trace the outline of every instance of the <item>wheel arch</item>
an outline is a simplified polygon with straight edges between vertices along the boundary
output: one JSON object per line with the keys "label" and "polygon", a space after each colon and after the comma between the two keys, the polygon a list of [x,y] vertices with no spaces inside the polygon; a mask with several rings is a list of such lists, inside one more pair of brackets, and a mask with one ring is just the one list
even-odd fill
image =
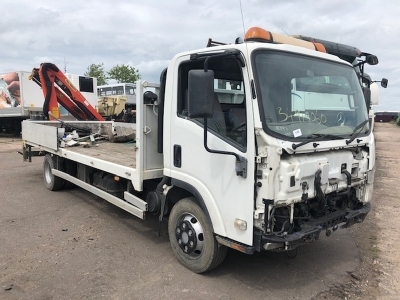
{"label": "wheel arch", "polygon": [[[189,183],[176,179],[172,178],[171,183],[174,187],[170,192],[174,189],[178,187],[179,191],[175,191],[179,197],[172,197],[174,204],[178,201],[186,197],[192,196],[196,202],[201,208],[205,214],[208,221],[214,233],[216,232],[216,228],[220,228],[223,230],[224,227],[220,218],[220,216],[216,211],[213,218],[209,210],[204,198],[198,190],[198,189]],[[169,192],[168,195],[169,197]]]}

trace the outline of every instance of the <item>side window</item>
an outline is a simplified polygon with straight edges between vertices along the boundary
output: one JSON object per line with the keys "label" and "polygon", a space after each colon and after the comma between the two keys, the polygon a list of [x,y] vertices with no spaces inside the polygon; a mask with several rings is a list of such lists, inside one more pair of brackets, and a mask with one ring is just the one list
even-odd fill
{"label": "side window", "polygon": [[220,101],[220,103],[232,104],[236,104],[238,105],[243,104],[244,98],[244,94],[243,83],[242,81],[232,80],[219,79],[215,79],[214,82],[214,89],[217,94]]}
{"label": "side window", "polygon": [[[239,64],[235,58],[226,58],[218,60],[211,60],[209,64],[209,69],[214,71],[214,112],[212,117],[207,120],[208,131],[214,134],[244,152],[247,144],[247,138],[246,105],[243,80],[241,68]],[[178,97],[178,102],[177,113],[179,117],[188,118],[188,71],[195,69],[203,69],[204,60],[197,60],[182,63],[179,68]],[[203,126],[204,120],[200,119],[191,120],[187,120],[195,122],[200,126]]]}

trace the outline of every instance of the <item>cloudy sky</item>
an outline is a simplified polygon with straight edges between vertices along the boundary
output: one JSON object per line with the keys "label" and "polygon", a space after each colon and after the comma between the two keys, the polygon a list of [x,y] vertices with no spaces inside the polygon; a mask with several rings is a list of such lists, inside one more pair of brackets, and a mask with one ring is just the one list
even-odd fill
{"label": "cloudy sky", "polygon": [[[52,62],[69,73],[83,74],[89,65],[103,63],[106,70],[117,64],[129,64],[138,69],[143,79],[150,81],[158,81],[160,72],[167,66],[170,59],[179,52],[205,47],[208,39],[229,43],[233,43],[236,37],[243,37],[244,31],[239,0],[148,0],[144,1],[130,0],[68,0],[64,1],[44,0],[2,0],[2,17],[0,21],[0,73],[19,70],[29,71],[43,62]],[[390,79],[388,89],[380,88],[380,104],[375,110],[400,110],[400,14],[400,2],[396,0],[329,0],[316,1],[312,0],[241,0],[245,30],[253,26],[259,26],[271,31],[282,34],[299,34],[355,46],[361,50],[378,56],[380,63],[376,66],[366,66],[366,70],[374,80],[379,80],[383,77]]]}

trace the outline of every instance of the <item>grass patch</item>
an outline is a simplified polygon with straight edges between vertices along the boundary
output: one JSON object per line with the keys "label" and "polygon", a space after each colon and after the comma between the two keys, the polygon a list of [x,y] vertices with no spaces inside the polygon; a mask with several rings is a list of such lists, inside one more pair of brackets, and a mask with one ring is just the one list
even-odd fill
{"label": "grass patch", "polygon": [[369,239],[370,239],[371,246],[370,244],[370,250],[372,257],[373,260],[378,259],[379,255],[381,252],[377,244],[378,240],[378,237],[376,235],[372,235]]}

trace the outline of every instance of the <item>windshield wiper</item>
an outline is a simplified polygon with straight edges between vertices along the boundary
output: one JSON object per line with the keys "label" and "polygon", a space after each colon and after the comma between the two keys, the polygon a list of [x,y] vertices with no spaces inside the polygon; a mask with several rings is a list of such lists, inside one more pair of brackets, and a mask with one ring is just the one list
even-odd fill
{"label": "windshield wiper", "polygon": [[350,137],[346,142],[347,145],[351,143],[361,132],[364,127],[369,121],[369,119],[367,119],[355,127]]}
{"label": "windshield wiper", "polygon": [[[292,149],[294,150],[301,146],[302,146],[309,143],[325,139],[335,139],[333,140],[343,139],[344,137],[336,135],[328,134],[320,134],[314,133],[316,134],[312,134],[307,137],[308,141],[306,141],[296,144],[293,143],[292,145]],[[318,143],[314,143],[313,146],[315,148],[319,145]]]}

